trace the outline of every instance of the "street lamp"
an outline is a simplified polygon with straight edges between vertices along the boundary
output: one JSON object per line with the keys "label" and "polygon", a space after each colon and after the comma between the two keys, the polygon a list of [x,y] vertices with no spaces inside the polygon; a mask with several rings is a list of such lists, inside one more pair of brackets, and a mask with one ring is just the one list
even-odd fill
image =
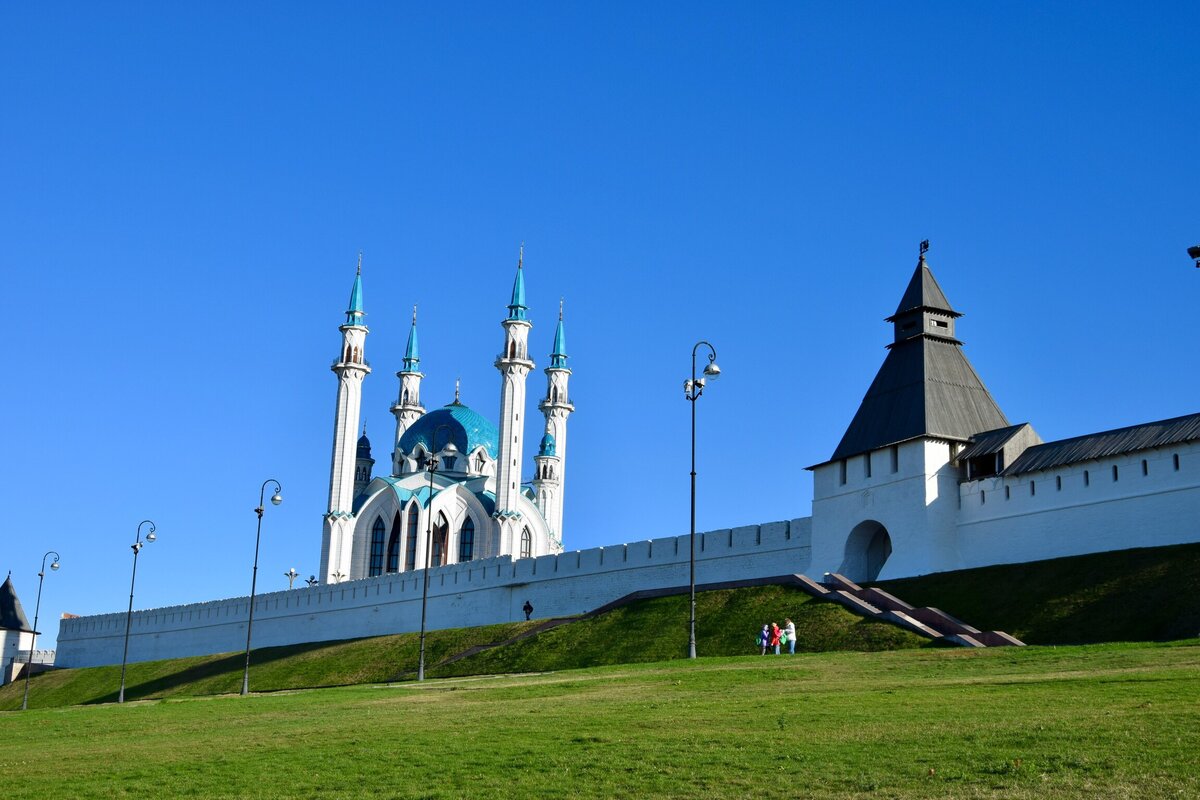
{"label": "street lamp", "polygon": [[317,579],[315,575],[311,575],[305,582],[309,588],[313,588],[319,584],[319,580]]}
{"label": "street lamp", "polygon": [[289,571],[284,573],[284,576],[288,579],[289,583],[289,591],[293,588],[295,581],[299,574],[294,567],[289,569]]}
{"label": "street lamp", "polygon": [[21,710],[27,710],[29,690],[29,684],[32,668],[32,661],[38,633],[38,619],[40,611],[40,599],[46,566],[46,558],[53,554],[54,560],[49,567],[53,571],[57,571],[60,567],[59,554],[54,551],[48,551],[43,557],[41,570],[38,574],[39,583],[33,628],[33,635],[25,672],[25,685]]}
{"label": "street lamp", "polygon": [[1195,262],[1195,267],[1200,268],[1200,245],[1196,245],[1188,248],[1188,254]]}
{"label": "street lamp", "polygon": [[431,452],[427,467],[429,474],[429,501],[427,511],[427,525],[426,560],[424,574],[421,614],[420,643],[419,654],[418,681],[423,681],[425,677],[425,647],[427,600],[429,584],[429,574],[431,567],[432,537],[432,514],[433,480],[438,464],[436,442],[438,432],[443,429],[452,430],[448,424],[439,424],[432,433],[430,446]]}
{"label": "street lamp", "polygon": [[[714,380],[720,376],[720,369],[715,362],[716,356],[715,349],[710,343],[702,340],[695,345],[692,352],[692,365],[691,378],[684,383],[686,399],[691,403],[691,499],[689,573],[690,612],[689,629],[689,659],[697,658],[696,647],[695,555],[695,541],[696,473],[695,464],[696,442],[696,401],[702,394],[708,380]],[[702,374],[698,379],[696,373],[696,360],[697,352],[702,345],[709,349],[708,362],[704,367]]]}
{"label": "street lamp", "polygon": [[264,512],[265,487],[272,482],[275,486],[275,492],[270,499],[271,503],[277,506],[282,502],[280,483],[273,479],[267,479],[262,485],[260,492],[260,504],[254,509],[258,519],[256,534],[256,542],[251,591],[250,596],[244,671],[241,695],[246,696],[249,690],[249,675],[251,636],[256,585],[257,565],[261,532],[261,524]]}
{"label": "street lamp", "polygon": [[[144,520],[138,524],[135,544],[131,546],[133,553],[133,564],[129,605],[127,613],[127,622],[125,635],[120,686],[118,702],[124,703],[126,670],[135,580],[138,554],[144,545],[156,541],[156,528],[153,522],[149,520]],[[145,543],[141,539],[141,527],[149,523],[150,528],[145,537]]]}

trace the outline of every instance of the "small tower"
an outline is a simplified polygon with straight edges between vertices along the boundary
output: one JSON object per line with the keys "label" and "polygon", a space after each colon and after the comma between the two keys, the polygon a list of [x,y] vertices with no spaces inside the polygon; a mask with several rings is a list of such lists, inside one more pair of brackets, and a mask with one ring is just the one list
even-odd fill
{"label": "small tower", "polygon": [[521,487],[520,469],[523,447],[523,425],[521,415],[525,407],[526,393],[526,377],[535,365],[528,357],[528,335],[532,325],[528,319],[523,274],[523,248],[522,244],[507,317],[502,323],[505,333],[504,349],[494,363],[502,376],[499,423],[495,516],[501,521],[501,552],[512,551],[515,526],[504,523],[519,519],[518,503]]}
{"label": "small tower", "polygon": [[362,433],[358,440],[357,445],[354,486],[354,493],[356,497],[363,492],[372,479],[372,470],[375,462],[371,455],[371,446],[366,433],[366,427],[364,423]]}
{"label": "small tower", "polygon": [[402,456],[398,444],[400,439],[408,428],[425,413],[426,409],[420,403],[420,385],[424,375],[420,370],[417,327],[417,308],[414,304],[412,322],[403,361],[403,369],[396,374],[400,381],[398,400],[390,409],[396,418],[396,430],[393,449],[393,475],[399,476],[403,470]]}
{"label": "small tower", "polygon": [[[538,471],[536,478],[544,484],[537,487],[537,495],[541,509],[553,536],[561,542],[562,536],[564,476],[567,438],[567,418],[575,409],[569,398],[568,383],[572,371],[567,365],[562,303],[560,299],[559,317],[551,355],[550,366],[545,369],[547,377],[547,394],[538,404],[545,417],[546,424],[538,459]],[[549,473],[549,477],[543,476],[543,469]]]}
{"label": "small tower", "polygon": [[353,519],[353,501],[355,494],[355,474],[357,455],[353,432],[359,429],[362,381],[371,370],[364,358],[365,338],[368,332],[364,322],[360,255],[345,322],[341,325],[342,343],[339,357],[330,368],[339,378],[335,413],[329,496],[323,529],[321,560],[322,582],[328,583],[336,580],[335,575],[349,575]]}

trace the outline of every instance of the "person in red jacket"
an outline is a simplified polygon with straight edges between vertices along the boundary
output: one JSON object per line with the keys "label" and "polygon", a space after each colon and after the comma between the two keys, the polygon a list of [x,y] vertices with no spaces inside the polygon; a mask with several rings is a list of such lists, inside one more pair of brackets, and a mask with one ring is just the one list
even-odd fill
{"label": "person in red jacket", "polygon": [[780,638],[781,630],[776,622],[771,622],[770,643],[774,650],[774,654],[776,655],[780,654]]}

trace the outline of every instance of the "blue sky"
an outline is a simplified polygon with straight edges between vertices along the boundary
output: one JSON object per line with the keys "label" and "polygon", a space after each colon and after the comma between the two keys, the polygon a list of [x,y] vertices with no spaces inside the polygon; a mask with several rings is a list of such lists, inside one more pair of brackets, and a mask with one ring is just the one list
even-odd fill
{"label": "blue sky", "polygon": [[[264,519],[260,588],[285,589],[284,570],[316,573],[328,481],[338,330],[361,249],[369,329],[364,414],[379,459],[394,423],[389,413],[412,304],[419,303],[426,406],[448,403],[460,377],[465,402],[494,419],[500,390],[493,362],[519,244],[525,242],[533,353],[549,353],[559,296],[565,298],[574,397],[564,543],[574,549],[687,532],[689,410],[681,389],[693,342],[713,341],[725,376],[700,400],[698,524],[701,530],[808,515],[811,465],[829,457],[886,352],[887,324],[927,237],[933,270],[958,311],[967,354],[1009,417],[1059,438],[1197,411],[1196,308],[1200,279],[1184,250],[1200,241],[1196,50],[1187,33],[1200,28],[1196,4],[667,4],[7,4],[0,10],[0,251],[4,336],[3,561],[32,617],[41,553],[59,550],[64,569],[46,579],[41,626],[50,644],[60,616],[124,610],[132,541],[139,519],[154,519],[161,538],[140,557],[136,605],[147,608],[248,592],[258,488],[266,477],[282,481],[285,500]],[[530,383],[530,418],[543,387],[544,354]]]}

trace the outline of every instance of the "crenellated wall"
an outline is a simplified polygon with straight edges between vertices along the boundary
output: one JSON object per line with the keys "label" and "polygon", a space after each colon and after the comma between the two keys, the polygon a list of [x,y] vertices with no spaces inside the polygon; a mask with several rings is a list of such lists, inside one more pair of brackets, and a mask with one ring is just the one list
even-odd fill
{"label": "crenellated wall", "polygon": [[[491,624],[523,619],[522,605],[529,600],[538,618],[581,614],[637,590],[687,585],[690,537],[684,535],[526,559],[505,556],[431,569],[428,605],[428,628],[435,629]],[[419,571],[264,594],[255,598],[253,647],[364,637],[419,630],[423,573]],[[128,660],[139,661],[237,651],[245,646],[248,597],[133,612]],[[809,571],[810,563],[811,518],[805,518],[696,534],[697,583],[707,583]],[[127,615],[115,613],[62,620],[59,629],[57,667],[78,667],[120,663]]]}

